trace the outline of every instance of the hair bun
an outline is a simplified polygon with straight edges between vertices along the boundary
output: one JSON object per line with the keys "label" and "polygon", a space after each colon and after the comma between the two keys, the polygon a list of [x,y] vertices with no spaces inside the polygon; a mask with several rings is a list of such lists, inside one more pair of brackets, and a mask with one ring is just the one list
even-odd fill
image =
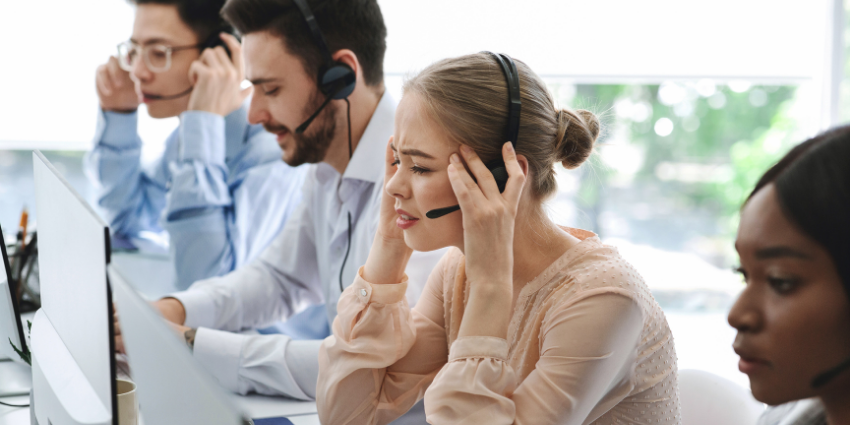
{"label": "hair bun", "polygon": [[558,130],[555,141],[555,151],[557,158],[566,169],[573,169],[578,167],[589,157],[592,152],[594,144],[600,134],[600,122],[595,114],[586,110],[573,111],[568,109],[557,110]]}

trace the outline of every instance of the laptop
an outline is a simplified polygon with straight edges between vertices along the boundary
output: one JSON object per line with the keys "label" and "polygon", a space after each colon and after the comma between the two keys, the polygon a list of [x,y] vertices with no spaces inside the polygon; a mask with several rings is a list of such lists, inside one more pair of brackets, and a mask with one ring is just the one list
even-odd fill
{"label": "laptop", "polygon": [[111,265],[107,268],[109,282],[116,305],[125,346],[140,406],[141,415],[145,423],[163,425],[182,425],[198,423],[209,425],[292,425],[291,421],[285,418],[260,419],[253,421],[240,412],[235,403],[235,396],[226,392],[194,359],[188,348],[169,327],[164,320],[132,287],[118,269]]}

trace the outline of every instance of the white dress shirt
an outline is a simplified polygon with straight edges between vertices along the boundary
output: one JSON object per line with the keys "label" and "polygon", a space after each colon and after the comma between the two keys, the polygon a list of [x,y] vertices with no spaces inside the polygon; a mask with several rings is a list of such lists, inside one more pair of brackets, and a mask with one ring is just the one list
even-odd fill
{"label": "white dress shirt", "polygon": [[[351,216],[351,248],[342,273],[342,286],[347,287],[353,282],[357,271],[366,261],[377,227],[383,184],[385,149],[393,130],[396,102],[386,92],[379,103],[343,175],[326,163],[310,165],[303,189],[303,201],[270,246],[254,261],[226,275],[197,282],[187,290],[174,295],[186,308],[186,326],[198,328],[194,348],[194,357],[228,389],[239,394],[255,393],[286,396],[298,399],[314,399],[318,369],[319,340],[295,341],[284,335],[251,335],[237,332],[264,327],[294,314],[302,305],[324,303],[329,324],[336,315],[337,302],[341,293],[340,276],[348,241],[348,216]],[[413,285],[408,294],[412,304],[418,297],[430,272],[443,253],[414,253],[407,271]]]}

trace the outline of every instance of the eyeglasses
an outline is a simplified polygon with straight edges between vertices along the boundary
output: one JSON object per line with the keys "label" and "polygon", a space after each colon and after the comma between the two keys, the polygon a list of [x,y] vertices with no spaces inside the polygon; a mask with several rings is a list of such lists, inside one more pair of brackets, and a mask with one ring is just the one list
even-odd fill
{"label": "eyeglasses", "polygon": [[172,62],[172,53],[177,51],[200,48],[200,45],[180,46],[173,47],[160,44],[154,44],[143,46],[131,41],[125,41],[117,45],[118,53],[119,66],[126,71],[130,72],[136,64],[140,56],[144,58],[145,63],[150,71],[157,73],[165,72],[170,69]]}

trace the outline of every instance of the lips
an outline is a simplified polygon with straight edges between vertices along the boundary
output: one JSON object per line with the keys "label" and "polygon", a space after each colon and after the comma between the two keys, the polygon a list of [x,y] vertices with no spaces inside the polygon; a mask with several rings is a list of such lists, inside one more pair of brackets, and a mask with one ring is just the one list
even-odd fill
{"label": "lips", "polygon": [[738,364],[739,371],[745,374],[750,375],[760,372],[770,367],[772,365],[767,360],[756,357],[746,351],[735,348],[735,352],[741,357]]}
{"label": "lips", "polygon": [[396,211],[399,215],[396,222],[398,227],[404,230],[408,229],[418,223],[419,218],[413,216],[409,213],[401,209],[396,209]]}

